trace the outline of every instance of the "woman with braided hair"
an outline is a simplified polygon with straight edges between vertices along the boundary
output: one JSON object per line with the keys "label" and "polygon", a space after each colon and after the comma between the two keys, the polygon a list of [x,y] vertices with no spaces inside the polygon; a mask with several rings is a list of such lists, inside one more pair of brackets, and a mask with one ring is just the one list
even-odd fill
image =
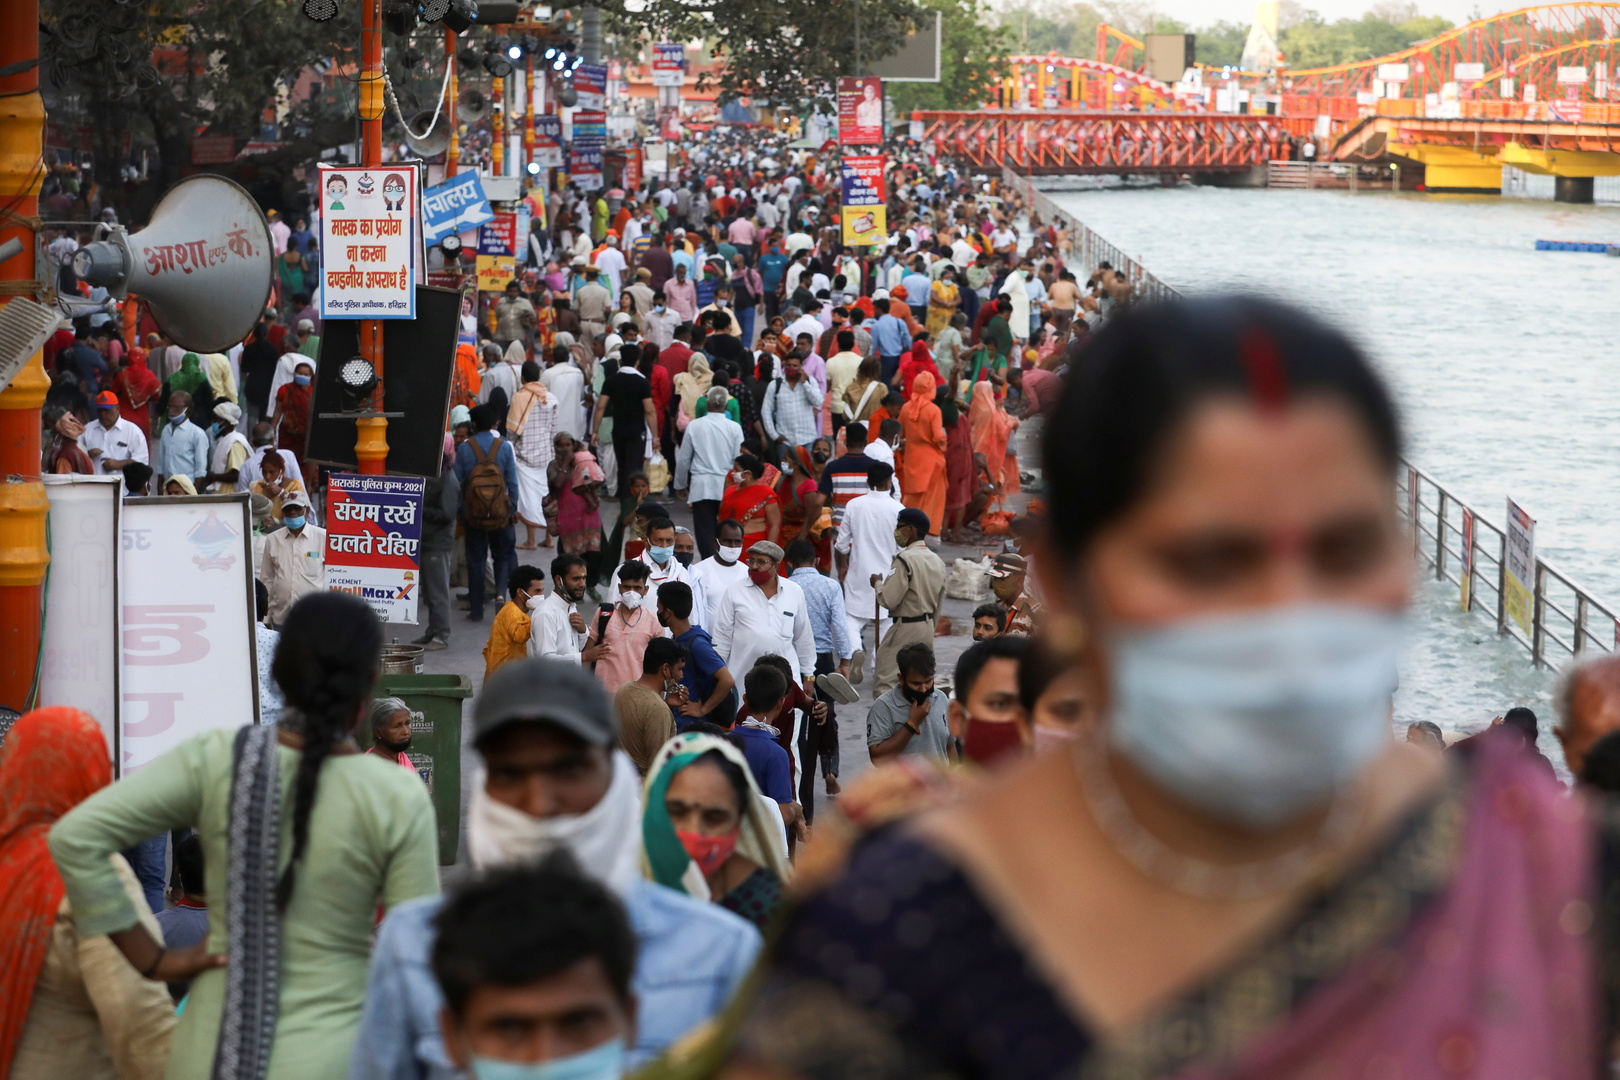
{"label": "woman with braided hair", "polygon": [[[49,843],[83,934],[107,934],[139,973],[157,981],[193,980],[186,1010],[173,1035],[169,1080],[216,1077],[238,1080],[339,1080],[345,1076],[363,1005],[376,910],[437,891],[435,822],[425,785],[393,763],[360,752],[353,732],[367,715],[380,667],[382,628],[364,602],[342,594],[317,591],[300,599],[288,612],[271,671],[287,702],[278,725],[223,727],[186,740],[136,773],[86,799],[52,829]],[[204,848],[210,920],[208,940],[193,949],[167,950],[142,927],[107,857],[141,839],[186,826],[196,828]]]}

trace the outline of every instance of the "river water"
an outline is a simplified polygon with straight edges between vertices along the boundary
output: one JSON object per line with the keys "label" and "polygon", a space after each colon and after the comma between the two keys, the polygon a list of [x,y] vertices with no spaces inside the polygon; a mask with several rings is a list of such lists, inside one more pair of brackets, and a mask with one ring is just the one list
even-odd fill
{"label": "river water", "polygon": [[[1570,205],[1535,199],[1325,191],[1266,191],[1185,186],[1049,192],[1058,204],[1173,286],[1190,293],[1239,289],[1297,302],[1343,327],[1363,344],[1395,387],[1408,430],[1409,460],[1500,526],[1509,494],[1537,520],[1536,552],[1600,598],[1620,603],[1620,285],[1620,259],[1598,254],[1535,251],[1536,238],[1620,243],[1620,208]],[[1396,709],[1397,721],[1430,719],[1451,730],[1471,731],[1512,705],[1529,704],[1550,727],[1552,676],[1533,671],[1526,649],[1497,637],[1491,616],[1458,613],[1455,585],[1423,584]],[[1549,735],[1542,746],[1560,760]]]}

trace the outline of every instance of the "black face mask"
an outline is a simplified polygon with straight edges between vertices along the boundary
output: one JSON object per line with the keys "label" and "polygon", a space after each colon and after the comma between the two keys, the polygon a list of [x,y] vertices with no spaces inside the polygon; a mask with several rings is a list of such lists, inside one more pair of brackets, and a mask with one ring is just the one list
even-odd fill
{"label": "black face mask", "polygon": [[407,750],[412,744],[412,738],[408,735],[402,743],[392,743],[385,740],[379,739],[378,744],[390,753],[401,753]]}
{"label": "black face mask", "polygon": [[688,567],[692,564],[694,553],[685,551],[675,551],[675,557],[680,565]]}
{"label": "black face mask", "polygon": [[829,460],[830,456],[826,451],[813,451],[811,455],[812,461],[817,464],[824,464]]}
{"label": "black face mask", "polygon": [[933,692],[932,688],[924,691],[918,691],[913,689],[908,686],[902,686],[902,691],[905,697],[914,704],[923,704],[927,702],[931,699]]}

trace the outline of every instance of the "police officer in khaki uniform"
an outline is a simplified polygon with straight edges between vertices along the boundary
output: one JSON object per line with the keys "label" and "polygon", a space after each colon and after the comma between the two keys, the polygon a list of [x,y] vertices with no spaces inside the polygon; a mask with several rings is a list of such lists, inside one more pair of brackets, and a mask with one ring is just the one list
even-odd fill
{"label": "police officer in khaki uniform", "polygon": [[898,516],[894,538],[901,550],[895,555],[889,575],[880,582],[879,575],[872,575],[878,604],[889,611],[894,621],[879,645],[875,671],[874,698],[879,697],[898,683],[897,653],[905,644],[920,643],[932,647],[937,617],[944,597],[947,572],[943,560],[926,545],[931,521],[924,512],[915,508],[905,508]]}

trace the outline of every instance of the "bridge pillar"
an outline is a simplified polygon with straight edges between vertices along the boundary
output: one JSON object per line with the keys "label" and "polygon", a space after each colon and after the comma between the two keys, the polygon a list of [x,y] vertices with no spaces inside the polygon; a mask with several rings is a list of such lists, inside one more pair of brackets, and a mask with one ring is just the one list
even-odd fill
{"label": "bridge pillar", "polygon": [[1567,203],[1594,203],[1594,177],[1555,176],[1555,201]]}

